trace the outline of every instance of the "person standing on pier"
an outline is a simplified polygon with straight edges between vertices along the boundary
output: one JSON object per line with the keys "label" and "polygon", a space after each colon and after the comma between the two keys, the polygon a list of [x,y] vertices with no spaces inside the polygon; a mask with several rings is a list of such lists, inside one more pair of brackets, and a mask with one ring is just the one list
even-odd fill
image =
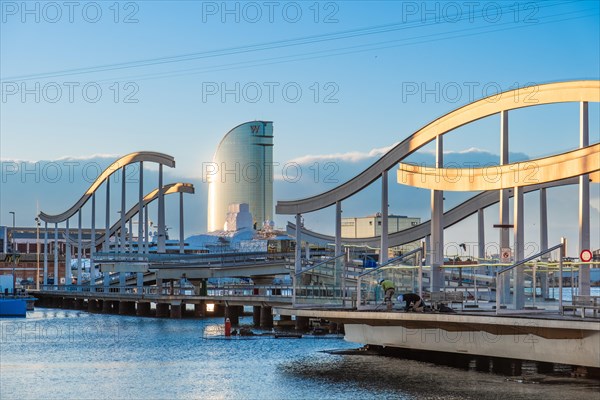
{"label": "person standing on pier", "polygon": [[395,288],[394,283],[390,280],[383,279],[379,282],[385,294],[384,301],[387,307],[387,310],[390,311],[392,310],[392,298],[395,292]]}

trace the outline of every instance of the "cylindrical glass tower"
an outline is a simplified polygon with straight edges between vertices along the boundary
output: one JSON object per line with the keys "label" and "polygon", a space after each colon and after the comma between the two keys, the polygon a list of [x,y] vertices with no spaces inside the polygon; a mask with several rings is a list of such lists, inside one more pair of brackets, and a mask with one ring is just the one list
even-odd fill
{"label": "cylindrical glass tower", "polygon": [[214,155],[212,164],[204,168],[205,178],[209,183],[208,200],[208,220],[207,227],[208,231],[223,230],[229,203],[248,203],[256,228],[261,228],[264,221],[273,218],[273,124],[269,121],[254,121],[240,124],[227,133],[220,143]]}

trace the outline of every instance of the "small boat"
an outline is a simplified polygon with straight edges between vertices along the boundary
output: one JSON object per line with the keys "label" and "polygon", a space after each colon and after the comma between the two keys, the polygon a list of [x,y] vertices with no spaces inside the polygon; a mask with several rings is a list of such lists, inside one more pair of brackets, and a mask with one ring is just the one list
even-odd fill
{"label": "small boat", "polygon": [[27,302],[25,299],[17,298],[0,298],[0,318],[5,317],[26,317],[27,306]]}

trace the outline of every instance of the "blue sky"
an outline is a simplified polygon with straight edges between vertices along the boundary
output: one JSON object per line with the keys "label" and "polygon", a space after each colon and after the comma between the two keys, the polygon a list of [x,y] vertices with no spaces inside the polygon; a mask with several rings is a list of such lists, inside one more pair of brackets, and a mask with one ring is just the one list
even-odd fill
{"label": "blue sky", "polygon": [[[231,128],[250,119],[274,120],[276,160],[282,163],[310,155],[325,160],[332,154],[363,153],[392,145],[439,116],[488,93],[531,84],[574,79],[598,79],[600,75],[600,5],[597,1],[453,2],[348,1],[338,2],[239,2],[161,1],[77,3],[72,11],[61,3],[1,1],[0,72],[2,91],[0,119],[0,159],[5,160],[55,160],[67,157],[93,158],[97,155],[119,156],[136,150],[157,150],[176,157],[178,177],[199,179],[203,162],[210,161],[220,138]],[[578,144],[577,106],[566,104],[511,113],[511,152],[533,158],[575,148]],[[474,148],[498,154],[498,118],[491,117],[446,135],[445,150],[459,152]],[[8,223],[7,211],[23,201],[17,193],[3,193],[0,223]],[[334,184],[321,182],[316,186],[304,185],[281,195],[297,197],[315,193]],[[599,106],[590,105],[591,142],[599,141]],[[342,163],[347,176],[360,171],[362,164]],[[196,213],[205,213],[205,199],[198,199]],[[28,224],[30,211],[23,211],[21,224]],[[66,204],[79,197],[80,191],[64,198]],[[35,91],[22,97],[22,88]],[[221,98],[223,88],[234,91]],[[407,89],[417,87],[417,94],[408,94]],[[422,89],[431,91],[423,98]]]}

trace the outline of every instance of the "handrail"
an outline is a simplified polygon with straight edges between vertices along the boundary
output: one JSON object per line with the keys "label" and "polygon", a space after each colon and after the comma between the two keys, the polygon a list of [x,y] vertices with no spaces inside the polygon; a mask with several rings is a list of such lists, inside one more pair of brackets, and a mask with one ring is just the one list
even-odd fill
{"label": "handrail", "polygon": [[294,275],[297,276],[298,276],[315,268],[332,261],[344,256],[346,255],[344,254],[340,254],[340,255],[330,258],[312,266],[299,272]]}
{"label": "handrail", "polygon": [[[128,261],[129,258],[141,258],[149,260],[147,261],[188,260],[217,259],[226,259],[243,257],[254,256],[274,257],[277,256],[290,256],[294,254],[293,252],[239,252],[217,253],[201,253],[195,254],[186,253],[182,254],[176,253],[168,253],[164,254],[154,253],[125,253],[99,252],[95,255],[100,258],[105,257],[109,260],[119,261],[121,259]],[[112,259],[107,257],[115,257]]]}
{"label": "handrail", "polygon": [[[153,295],[197,297],[225,297],[229,296],[246,297],[275,297],[284,298],[291,297],[292,285],[257,285],[223,286],[211,286],[207,288],[207,294],[203,295],[197,294],[193,292],[195,288],[178,286],[173,287],[172,294],[170,288],[158,286],[143,286],[141,287],[132,285],[120,286],[100,286],[78,285],[42,285],[40,290],[60,294],[67,293],[76,297],[82,295],[87,296],[90,294],[98,295],[105,294],[142,299],[149,295]],[[255,289],[271,291],[271,294],[254,294]],[[273,294],[273,290],[281,290],[282,294]],[[234,293],[219,294],[218,291],[225,292],[232,292]],[[241,293],[242,291],[253,292],[248,294]]]}
{"label": "handrail", "polygon": [[420,247],[409,251],[409,252],[397,257],[391,259],[377,267],[368,271],[362,272],[364,273],[359,274],[359,277],[362,277],[368,274],[370,274],[377,271],[382,268],[398,261],[401,261],[416,253],[422,252],[424,248]]}
{"label": "handrail", "polygon": [[497,275],[503,274],[503,273],[513,269],[519,266],[535,259],[539,257],[544,254],[551,252],[560,248],[564,245],[562,243],[546,250],[524,259],[507,267],[506,267],[499,271],[497,271]]}
{"label": "handrail", "polygon": [[[562,262],[564,255],[564,250],[566,246],[566,239],[561,237],[561,243],[524,259],[514,263],[511,265],[496,272],[496,313],[498,315],[501,304],[501,298],[502,284],[500,277],[502,274],[526,263],[552,251],[560,249],[561,253],[559,257],[559,310],[562,310]],[[515,291],[515,297],[517,294],[515,289]]]}
{"label": "handrail", "polygon": [[[413,255],[418,253],[425,254],[426,250],[425,244],[426,243],[422,242],[422,246],[412,250],[402,255],[389,260],[385,263],[376,268],[364,272],[358,275],[357,282],[357,304],[359,307],[362,303],[362,292],[361,290],[362,280],[365,275],[371,274],[378,271],[382,268],[396,262],[401,261]],[[419,259],[418,283],[419,289],[418,287],[419,296],[422,296],[422,261],[423,257],[421,256]]]}

